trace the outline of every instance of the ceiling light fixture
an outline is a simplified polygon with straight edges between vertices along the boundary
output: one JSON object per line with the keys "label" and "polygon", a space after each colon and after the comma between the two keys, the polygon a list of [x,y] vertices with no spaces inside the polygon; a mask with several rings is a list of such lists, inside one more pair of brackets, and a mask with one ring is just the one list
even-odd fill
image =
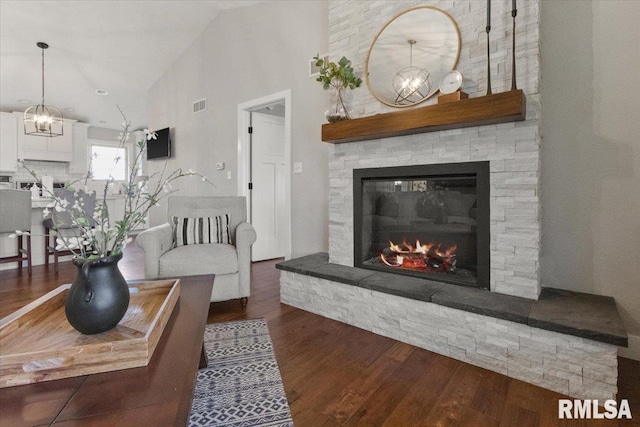
{"label": "ceiling light fixture", "polygon": [[108,95],[110,93],[106,90],[102,89],[97,89],[95,92],[97,95],[104,96]]}
{"label": "ceiling light fixture", "polygon": [[410,47],[410,59],[409,66],[402,69],[395,74],[393,78],[392,85],[397,95],[395,101],[395,105],[411,105],[424,99],[430,91],[432,85],[429,70],[413,66],[412,59],[413,46],[417,43],[416,40],[410,39],[407,41]]}
{"label": "ceiling light fixture", "polygon": [[59,109],[55,107],[45,105],[44,94],[44,50],[49,47],[47,43],[42,42],[38,42],[37,46],[42,49],[42,99],[41,104],[31,106],[25,110],[23,119],[24,125],[24,130],[26,135],[46,136],[50,137],[63,135],[63,116]]}

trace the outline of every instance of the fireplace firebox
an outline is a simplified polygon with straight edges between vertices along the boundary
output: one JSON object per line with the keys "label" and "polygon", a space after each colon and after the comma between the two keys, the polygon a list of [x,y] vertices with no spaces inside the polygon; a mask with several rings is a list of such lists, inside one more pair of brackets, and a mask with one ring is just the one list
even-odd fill
{"label": "fireplace firebox", "polygon": [[362,169],[354,169],[354,266],[451,283],[489,289],[490,261],[489,207],[489,162],[456,163]]}

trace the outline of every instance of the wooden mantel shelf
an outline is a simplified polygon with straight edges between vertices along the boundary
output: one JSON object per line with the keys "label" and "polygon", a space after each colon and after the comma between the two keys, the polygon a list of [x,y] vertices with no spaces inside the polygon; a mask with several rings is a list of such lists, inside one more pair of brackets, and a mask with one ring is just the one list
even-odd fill
{"label": "wooden mantel shelf", "polygon": [[343,143],[407,135],[460,128],[525,120],[526,114],[526,99],[522,90],[516,90],[486,96],[433,105],[337,122],[322,125],[322,140],[331,143]]}

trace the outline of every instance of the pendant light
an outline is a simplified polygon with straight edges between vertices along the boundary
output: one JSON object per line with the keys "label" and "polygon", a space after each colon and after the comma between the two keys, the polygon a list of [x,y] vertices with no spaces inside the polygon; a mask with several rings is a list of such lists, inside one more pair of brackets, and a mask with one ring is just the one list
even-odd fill
{"label": "pendant light", "polygon": [[37,46],[42,49],[42,99],[41,104],[35,105],[30,107],[25,110],[23,119],[24,125],[24,130],[26,135],[32,135],[52,137],[63,135],[63,116],[59,109],[55,107],[45,105],[44,94],[44,50],[49,47],[47,43],[42,42],[38,42]]}
{"label": "pendant light", "polygon": [[410,105],[423,100],[428,95],[432,85],[429,70],[413,66],[412,57],[413,45],[417,44],[416,40],[410,39],[407,41],[410,47],[410,57],[409,66],[402,69],[394,75],[392,83],[393,88],[397,95],[394,102],[397,105]]}

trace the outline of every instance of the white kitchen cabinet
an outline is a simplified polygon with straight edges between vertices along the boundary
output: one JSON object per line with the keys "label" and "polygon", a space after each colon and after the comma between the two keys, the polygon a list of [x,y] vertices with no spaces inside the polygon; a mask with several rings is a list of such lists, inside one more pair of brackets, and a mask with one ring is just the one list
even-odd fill
{"label": "white kitchen cabinet", "polygon": [[87,134],[89,126],[91,125],[84,123],[77,122],[73,124],[73,154],[71,162],[69,165],[69,173],[73,174],[86,175],[88,171],[89,151],[89,147]]}
{"label": "white kitchen cabinet", "polygon": [[[25,135],[24,131],[18,132],[18,157],[22,159],[67,162],[73,161],[73,126],[76,120],[68,119],[64,119],[63,128],[63,135],[54,137],[30,135]],[[23,119],[23,112],[14,112],[13,114],[21,123]]]}
{"label": "white kitchen cabinet", "polygon": [[124,218],[125,202],[125,198],[122,196],[107,196],[106,204],[109,212],[110,224],[111,226],[115,226],[115,221],[120,221]]}
{"label": "white kitchen cabinet", "polygon": [[18,122],[15,116],[10,113],[0,112],[0,172],[17,172],[17,161],[18,157],[17,144]]}

